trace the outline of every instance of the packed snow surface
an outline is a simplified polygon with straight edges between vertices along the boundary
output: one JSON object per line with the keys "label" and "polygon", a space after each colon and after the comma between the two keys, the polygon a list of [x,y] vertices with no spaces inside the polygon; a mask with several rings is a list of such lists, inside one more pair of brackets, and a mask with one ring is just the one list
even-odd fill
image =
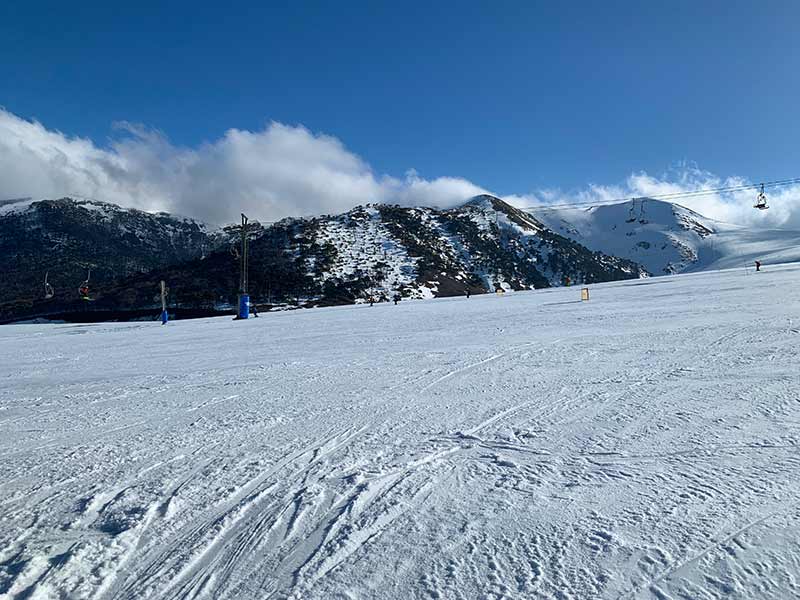
{"label": "packed snow surface", "polygon": [[591,300],[581,303],[576,288],[286,312],[238,323],[225,318],[157,324],[25,325],[0,327],[0,598],[791,598],[800,593],[800,265],[782,265],[758,273],[744,268],[591,286]]}

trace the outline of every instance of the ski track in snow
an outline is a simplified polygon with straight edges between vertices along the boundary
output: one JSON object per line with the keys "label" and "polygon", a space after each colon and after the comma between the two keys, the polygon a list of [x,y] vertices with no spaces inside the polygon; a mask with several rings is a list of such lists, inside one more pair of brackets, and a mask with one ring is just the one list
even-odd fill
{"label": "ski track in snow", "polygon": [[572,302],[581,292],[570,288],[446,299],[277,313],[237,324],[223,318],[169,324],[25,325],[0,327],[0,598],[561,598],[787,598],[800,596],[800,378],[797,374],[800,264],[789,264],[746,276],[742,269],[592,286],[591,302]]}

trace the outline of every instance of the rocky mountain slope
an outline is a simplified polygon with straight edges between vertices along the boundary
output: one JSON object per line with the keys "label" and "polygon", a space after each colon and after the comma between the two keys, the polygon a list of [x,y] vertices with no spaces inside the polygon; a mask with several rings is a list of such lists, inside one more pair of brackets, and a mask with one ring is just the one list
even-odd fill
{"label": "rocky mountain slope", "polygon": [[[547,228],[540,220],[492,196],[479,196],[452,210],[376,205],[357,207],[341,215],[284,220],[264,228],[256,227],[251,244],[250,292],[257,303],[313,305],[354,302],[370,297],[385,301],[397,293],[406,298],[416,298],[523,289],[634,278],[647,274],[640,265],[592,250]],[[64,199],[0,208],[0,253],[11,258],[0,273],[15,284],[0,293],[0,318],[76,310],[128,310],[155,307],[155,289],[160,279],[168,281],[172,306],[221,309],[234,302],[238,285],[237,259],[230,250],[235,247],[234,232],[209,232],[201,223],[160,214],[153,215],[90,201]],[[96,300],[89,306],[77,300],[75,289],[91,265]],[[47,270],[58,295],[47,302],[41,298],[42,280]]]}
{"label": "rocky mountain slope", "polygon": [[203,252],[210,251],[220,243],[221,233],[209,234],[205,225],[191,219],[179,218],[162,213],[152,214],[97,201],[64,198],[33,202],[28,200],[4,202],[0,207],[0,273],[4,285],[0,289],[0,301],[6,312],[36,307],[44,292],[44,280],[46,273],[56,295],[49,304],[67,306],[76,301],[78,285],[89,276],[92,288],[100,288],[138,273],[147,273],[156,269],[202,256]]}

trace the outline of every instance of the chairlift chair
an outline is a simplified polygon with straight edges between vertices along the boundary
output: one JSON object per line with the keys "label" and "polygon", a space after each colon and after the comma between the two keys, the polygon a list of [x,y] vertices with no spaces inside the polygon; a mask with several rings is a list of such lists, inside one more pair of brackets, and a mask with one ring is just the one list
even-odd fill
{"label": "chairlift chair", "polygon": [[626,219],[626,223],[632,223],[636,221],[635,212],[635,199],[631,199],[631,205],[629,213],[629,217]]}
{"label": "chairlift chair", "polygon": [[645,201],[643,198],[640,202],[639,221],[640,224],[648,224],[649,221],[645,218]]}
{"label": "chairlift chair", "polygon": [[756,202],[753,207],[760,210],[765,210],[769,208],[767,204],[767,199],[766,195],[764,191],[764,185],[762,182],[760,190],[757,196]]}
{"label": "chairlift chair", "polygon": [[44,299],[50,299],[54,297],[54,289],[51,284],[48,283],[48,276],[49,272],[46,272],[44,283]]}
{"label": "chairlift chair", "polygon": [[89,297],[90,291],[89,284],[91,271],[89,270],[87,273],[87,277],[85,281],[79,286],[78,290],[80,297],[84,300],[91,300],[90,295]]}

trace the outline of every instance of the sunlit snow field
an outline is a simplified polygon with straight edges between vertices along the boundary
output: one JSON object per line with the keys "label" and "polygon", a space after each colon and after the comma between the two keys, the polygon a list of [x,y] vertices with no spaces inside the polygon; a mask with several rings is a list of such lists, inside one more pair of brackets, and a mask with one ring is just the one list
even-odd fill
{"label": "sunlit snow field", "polygon": [[241,323],[225,318],[169,323],[4,326],[0,328],[0,598],[791,598],[800,593],[800,264],[646,279],[591,286],[591,301],[581,303],[578,288],[275,313]]}

